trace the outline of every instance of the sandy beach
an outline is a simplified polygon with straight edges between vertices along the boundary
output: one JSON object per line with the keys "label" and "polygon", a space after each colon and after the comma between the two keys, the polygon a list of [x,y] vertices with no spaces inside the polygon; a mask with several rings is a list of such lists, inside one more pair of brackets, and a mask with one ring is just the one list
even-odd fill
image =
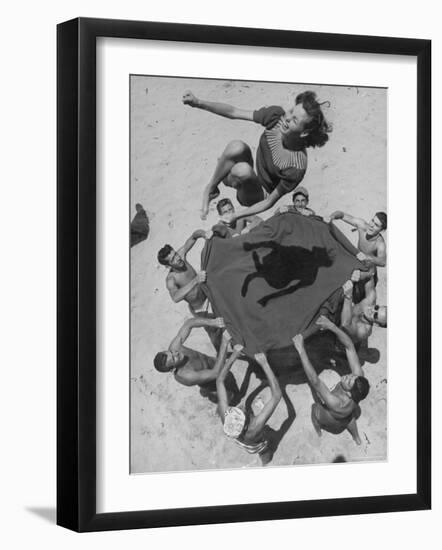
{"label": "sandy beach", "polygon": [[[161,374],[154,369],[153,358],[158,351],[165,350],[190,313],[186,302],[175,304],[170,298],[165,285],[167,269],[157,262],[157,252],[166,242],[178,249],[196,228],[210,229],[218,219],[214,200],[207,220],[201,221],[199,215],[203,188],[212,174],[218,157],[230,140],[240,139],[249,144],[254,156],[263,127],[251,122],[227,119],[183,105],[181,98],[184,91],[190,89],[199,97],[252,110],[268,105],[283,105],[296,94],[307,89],[315,91],[320,101],[331,102],[324,112],[333,127],[329,142],[322,148],[308,149],[308,168],[302,184],[310,193],[310,206],[322,216],[339,209],[369,221],[376,211],[387,211],[387,90],[381,89],[301,84],[285,84],[132,76],[131,81],[131,216],[135,216],[135,203],[143,204],[149,218],[150,230],[148,239],[131,248],[131,473],[263,467],[259,455],[249,455],[224,436],[215,404],[200,395],[198,387],[186,387],[177,383],[172,374]],[[321,438],[315,433],[310,420],[312,395],[298,364],[284,382],[287,399],[282,399],[268,424],[281,438],[272,459],[265,467],[352,461],[387,460],[387,330],[374,327],[363,367],[371,386],[370,394],[361,404],[362,413],[358,423],[362,444],[357,446],[347,431],[337,436],[324,432]],[[186,344],[213,357],[216,353],[203,329],[194,330]],[[331,362],[321,365],[321,378],[331,387],[340,379]],[[387,269],[379,268],[378,304],[387,303]],[[203,242],[199,241],[188,255],[189,262],[198,270]],[[243,381],[247,365],[238,360],[232,371],[239,387]],[[347,225],[338,221],[338,227],[356,244],[357,234]],[[281,198],[277,205],[260,217],[269,218],[277,206],[292,203],[290,194]],[[260,380],[252,373],[249,383],[248,395],[260,385]],[[221,197],[235,198],[233,190],[220,185]],[[261,395],[266,400],[268,388]]]}

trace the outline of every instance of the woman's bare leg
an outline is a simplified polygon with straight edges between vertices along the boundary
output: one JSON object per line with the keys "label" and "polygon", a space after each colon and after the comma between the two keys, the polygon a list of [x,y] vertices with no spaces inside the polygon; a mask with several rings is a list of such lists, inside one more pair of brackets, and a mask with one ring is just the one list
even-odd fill
{"label": "woman's bare leg", "polygon": [[228,176],[224,179],[224,183],[236,189],[237,191],[237,200],[242,206],[249,207],[264,199],[264,193],[258,178],[251,165],[245,162],[237,162],[232,168]]}
{"label": "woman's bare leg", "polygon": [[219,184],[224,180],[228,185],[236,188],[238,181],[238,177],[233,176],[230,178],[232,168],[238,163],[244,163],[248,165],[253,173],[253,157],[249,146],[245,143],[238,140],[229,142],[222,154],[219,158],[214,172],[203,193],[203,200],[201,216],[204,220],[207,215],[210,201],[218,195],[217,190]]}

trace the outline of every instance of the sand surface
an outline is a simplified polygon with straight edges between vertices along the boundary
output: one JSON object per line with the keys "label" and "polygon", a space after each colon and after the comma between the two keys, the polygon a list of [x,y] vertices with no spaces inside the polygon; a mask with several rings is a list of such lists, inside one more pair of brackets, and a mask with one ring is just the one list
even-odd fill
{"label": "sand surface", "polygon": [[[230,139],[240,139],[248,143],[254,155],[263,127],[247,121],[233,121],[182,105],[181,96],[187,88],[206,100],[227,102],[244,109],[256,109],[266,105],[283,105],[294,95],[306,89],[316,90],[320,101],[328,100],[332,104],[324,112],[333,125],[330,141],[320,149],[308,149],[308,169],[302,184],[310,191],[310,205],[318,214],[327,215],[338,209],[368,220],[378,211],[387,211],[387,130],[386,125],[387,91],[382,89],[225,81],[213,81],[135,76],[131,80],[131,204],[133,217],[136,203],[144,205],[150,220],[149,238],[131,249],[131,469],[132,473],[260,467],[264,464],[259,456],[249,455],[225,437],[214,404],[200,395],[198,387],[185,387],[177,383],[172,374],[161,374],[153,368],[153,357],[157,352],[166,349],[186,318],[191,317],[186,303],[173,304],[165,286],[167,269],[157,263],[157,252],[166,242],[178,249],[196,228],[209,229],[218,219],[214,201],[206,222],[199,219],[202,190],[212,174],[217,159]],[[365,359],[364,369],[371,386],[370,395],[361,403],[362,415],[358,422],[362,445],[356,446],[347,431],[337,436],[323,432],[321,439],[315,434],[310,419],[312,396],[304,377],[298,373],[287,377],[283,384],[289,401],[282,399],[269,423],[280,442],[271,460],[266,466],[352,461],[383,460],[387,459],[387,330],[375,327],[369,342],[370,353]],[[215,353],[203,329],[195,329],[186,344],[214,357]],[[339,379],[339,375],[327,361],[320,366],[322,379],[332,387]],[[378,303],[386,304],[386,268],[379,268]],[[239,360],[232,369],[238,384],[242,384],[246,371],[246,364]],[[202,242],[198,242],[187,258],[199,270]],[[346,224],[339,222],[339,227],[355,243],[356,236]],[[260,380],[252,373],[247,395],[259,386]],[[221,184],[221,197],[235,198],[232,191]],[[292,195],[286,195],[277,204],[290,204]],[[260,395],[266,400],[268,388]],[[261,216],[269,217],[274,209]]]}

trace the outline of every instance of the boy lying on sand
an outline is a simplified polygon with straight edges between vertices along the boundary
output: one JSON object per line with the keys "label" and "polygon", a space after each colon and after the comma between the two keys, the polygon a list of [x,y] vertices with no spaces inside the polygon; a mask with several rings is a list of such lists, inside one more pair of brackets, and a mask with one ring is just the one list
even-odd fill
{"label": "boy lying on sand", "polygon": [[210,384],[215,381],[226,358],[228,341],[222,339],[221,345],[216,359],[193,349],[183,346],[190,335],[193,328],[202,327],[210,327],[214,329],[224,329],[224,322],[222,318],[211,319],[199,318],[189,319],[185,321],[178,333],[171,342],[168,349],[157,353],[154,359],[154,365],[157,371],[164,373],[173,372],[176,381],[186,386],[200,385],[203,394],[209,396],[213,393],[216,397],[216,388]]}

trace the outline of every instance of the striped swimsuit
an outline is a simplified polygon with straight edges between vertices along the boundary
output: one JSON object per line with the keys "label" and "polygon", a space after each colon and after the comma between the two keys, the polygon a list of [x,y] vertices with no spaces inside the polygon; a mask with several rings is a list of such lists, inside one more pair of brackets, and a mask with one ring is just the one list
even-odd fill
{"label": "striped swimsuit", "polygon": [[305,174],[307,167],[307,154],[304,148],[296,151],[285,148],[282,141],[283,137],[281,131],[281,117],[285,111],[280,107],[274,106],[272,107],[265,107],[254,112],[253,120],[266,128],[261,136],[256,156],[256,165],[258,177],[263,188],[269,193],[277,188],[284,194],[293,191],[302,180]]}

